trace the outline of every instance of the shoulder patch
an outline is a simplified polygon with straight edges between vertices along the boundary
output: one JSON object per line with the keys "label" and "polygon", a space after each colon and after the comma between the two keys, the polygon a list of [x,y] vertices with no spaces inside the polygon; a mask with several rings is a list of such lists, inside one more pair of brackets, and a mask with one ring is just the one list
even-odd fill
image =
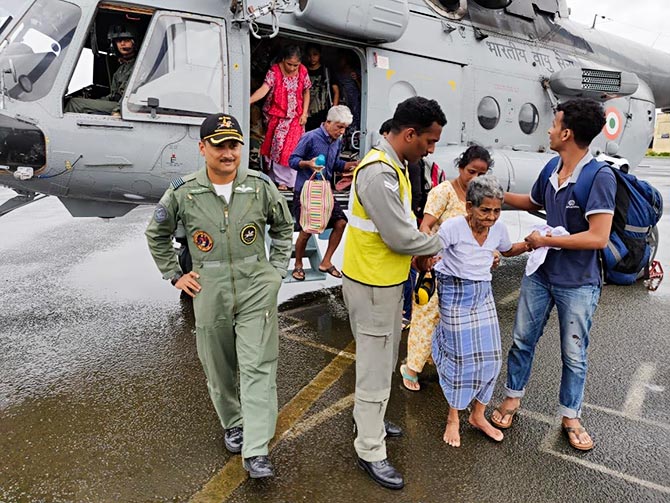
{"label": "shoulder patch", "polygon": [[158,223],[162,223],[168,219],[168,214],[167,209],[163,204],[159,203],[155,208],[154,216],[154,220]]}

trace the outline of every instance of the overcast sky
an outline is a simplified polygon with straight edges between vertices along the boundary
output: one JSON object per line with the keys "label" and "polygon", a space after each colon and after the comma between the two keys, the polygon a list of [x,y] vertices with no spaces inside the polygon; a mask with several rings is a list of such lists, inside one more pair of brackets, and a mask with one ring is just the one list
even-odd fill
{"label": "overcast sky", "polygon": [[[596,24],[596,29],[616,34],[620,36],[670,53],[670,27],[668,23],[670,19],[670,1],[666,0],[566,0],[571,10],[570,19],[590,27],[593,23],[594,15],[599,15]],[[599,17],[604,15],[606,19]]]}

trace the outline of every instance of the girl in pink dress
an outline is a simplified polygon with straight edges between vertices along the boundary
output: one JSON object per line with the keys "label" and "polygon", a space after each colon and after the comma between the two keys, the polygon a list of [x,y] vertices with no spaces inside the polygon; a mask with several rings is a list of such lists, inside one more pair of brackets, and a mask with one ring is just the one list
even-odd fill
{"label": "girl in pink dress", "polygon": [[259,152],[271,161],[273,178],[281,190],[293,188],[297,172],[289,167],[289,158],[303,133],[308,114],[311,84],[306,67],[301,64],[301,52],[299,47],[291,45],[284,48],[281,59],[278,63],[272,65],[267,73],[263,85],[249,97],[252,104],[267,96],[263,109],[267,126],[265,138]]}

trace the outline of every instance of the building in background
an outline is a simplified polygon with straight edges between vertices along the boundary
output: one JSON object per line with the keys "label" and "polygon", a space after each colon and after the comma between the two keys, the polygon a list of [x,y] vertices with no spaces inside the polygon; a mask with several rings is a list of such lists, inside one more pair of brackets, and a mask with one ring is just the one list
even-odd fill
{"label": "building in background", "polygon": [[657,114],[652,150],[656,153],[670,153],[670,112],[662,112]]}

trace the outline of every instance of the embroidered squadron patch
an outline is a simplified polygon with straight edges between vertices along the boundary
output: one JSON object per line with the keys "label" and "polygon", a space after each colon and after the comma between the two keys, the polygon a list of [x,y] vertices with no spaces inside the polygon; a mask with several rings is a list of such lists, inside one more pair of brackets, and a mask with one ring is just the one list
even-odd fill
{"label": "embroidered squadron patch", "polygon": [[246,224],[242,229],[240,235],[241,241],[246,245],[250,245],[254,243],[257,237],[257,230],[254,224]]}
{"label": "embroidered squadron patch", "polygon": [[154,214],[154,219],[157,223],[161,223],[167,220],[168,216],[167,209],[160,203],[156,206]]}
{"label": "embroidered squadron patch", "polygon": [[207,232],[203,231],[196,231],[193,235],[193,240],[199,250],[205,252],[209,252],[213,247],[213,240],[211,236]]}

